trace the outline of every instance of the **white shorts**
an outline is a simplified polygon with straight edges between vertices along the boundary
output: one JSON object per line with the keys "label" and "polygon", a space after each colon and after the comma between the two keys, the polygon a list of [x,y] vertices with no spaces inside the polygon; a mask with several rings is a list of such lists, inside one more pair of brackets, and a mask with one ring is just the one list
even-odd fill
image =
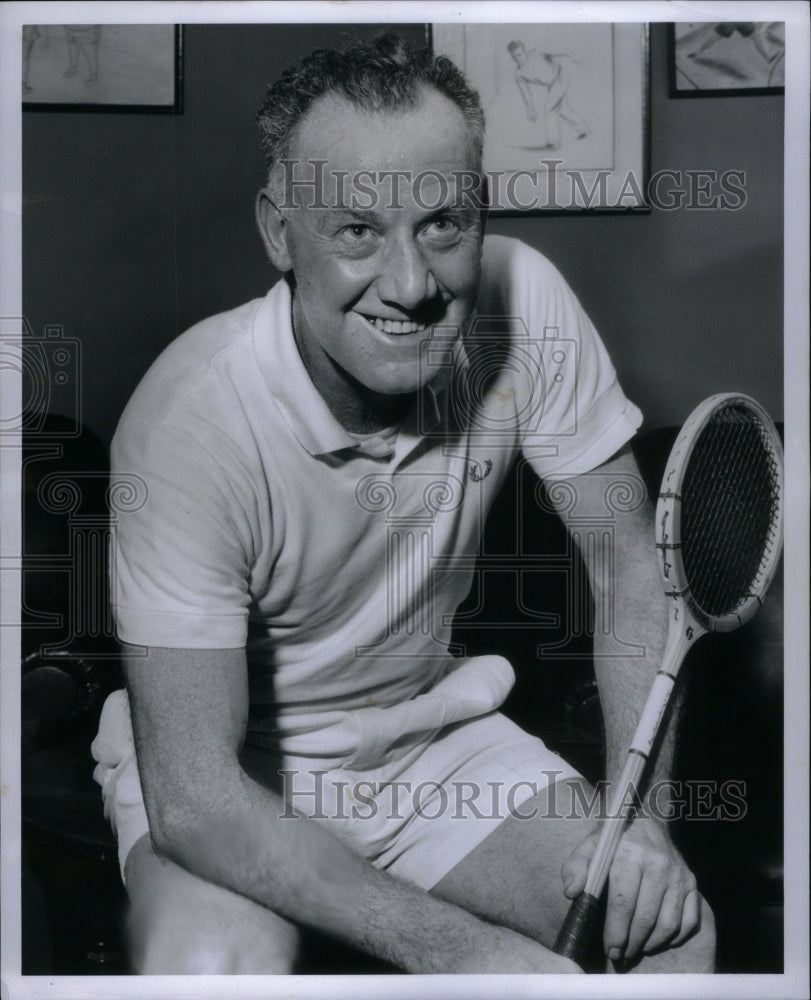
{"label": "white shorts", "polygon": [[[375,865],[428,890],[435,885],[510,815],[521,815],[521,805],[554,781],[577,776],[577,771],[535,737],[529,735],[496,711],[446,726],[436,733],[414,741],[395,758],[378,767],[325,769],[307,759],[286,756],[282,759],[262,749],[248,748],[242,762],[253,777],[281,793],[280,816],[288,823],[300,822],[302,814],[326,826],[352,849]],[[117,836],[122,878],[128,853],[137,840],[149,831],[139,780],[126,691],[116,691],[106,701],[92,752],[98,763],[93,775],[102,788],[105,814]]]}

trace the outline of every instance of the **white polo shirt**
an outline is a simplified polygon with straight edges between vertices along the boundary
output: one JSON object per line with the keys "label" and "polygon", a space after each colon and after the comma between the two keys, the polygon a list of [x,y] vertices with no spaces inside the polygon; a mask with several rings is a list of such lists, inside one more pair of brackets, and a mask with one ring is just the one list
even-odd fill
{"label": "white polo shirt", "polygon": [[[488,236],[484,247],[482,288],[475,317],[445,389],[424,391],[401,426],[391,434],[360,441],[337,422],[310,380],[293,341],[290,288],[282,279],[264,298],[204,321],[177,339],[152,366],[124,412],[113,445],[113,474],[138,474],[146,485],[146,499],[139,509],[120,513],[113,551],[113,606],[121,640],[151,646],[247,649],[250,678],[249,743],[327,766],[352,767],[395,752],[398,736],[486,713],[501,704],[513,680],[509,665],[495,657],[461,664],[448,654],[451,616],[469,589],[483,521],[519,450],[542,477],[582,474],[611,457],[638,427],[642,415],[623,395],[602,342],[565,282],[546,258],[516,240]],[[434,364],[429,344],[424,363]]]}

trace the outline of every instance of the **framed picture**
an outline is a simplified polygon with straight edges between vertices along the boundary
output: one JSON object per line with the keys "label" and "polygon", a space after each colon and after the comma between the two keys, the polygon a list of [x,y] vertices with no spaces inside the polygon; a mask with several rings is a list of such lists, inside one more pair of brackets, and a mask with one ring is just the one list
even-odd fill
{"label": "framed picture", "polygon": [[785,24],[781,22],[725,22],[684,22],[669,25],[669,56],[670,96],[675,97],[730,96],[741,94],[783,94],[785,85]]}
{"label": "framed picture", "polygon": [[579,24],[440,24],[430,26],[434,50],[453,59],[480,94],[486,118],[485,167],[489,180],[492,211],[508,214],[548,211],[604,211],[645,210],[648,163],[648,33],[646,24],[583,23]]}
{"label": "framed picture", "polygon": [[182,109],[182,34],[179,26],[168,24],[108,24],[32,25],[23,26],[22,93],[23,108],[29,110],[50,110],[157,112],[179,113]]}

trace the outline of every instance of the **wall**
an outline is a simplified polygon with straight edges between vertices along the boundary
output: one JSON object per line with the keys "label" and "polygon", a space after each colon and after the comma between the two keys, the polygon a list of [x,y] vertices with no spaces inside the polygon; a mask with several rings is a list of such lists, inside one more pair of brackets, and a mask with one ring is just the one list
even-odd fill
{"label": "wall", "polygon": [[704,396],[727,389],[748,392],[759,398],[776,419],[782,418],[783,257],[783,98],[774,96],[674,99],[667,97],[666,31],[664,25],[653,25],[651,35],[651,170],[745,170],[746,204],[738,211],[703,210],[653,211],[645,216],[520,218],[491,223],[491,230],[516,235],[547,253],[567,276],[610,348],[626,392],[644,409],[647,428],[680,422]]}
{"label": "wall", "polygon": [[[24,312],[35,331],[56,323],[82,344],[84,421],[107,443],[130,392],[163,345],[195,321],[263,293],[274,279],[253,226],[253,196],[262,181],[263,167],[252,120],[267,85],[285,65],[317,46],[333,47],[350,34],[372,34],[374,26],[197,25],[185,27],[184,112],[180,116],[27,112],[23,124],[24,208]],[[664,26],[653,26],[651,37],[651,169],[744,169],[747,200],[741,211],[653,211],[647,215],[491,218],[490,230],[517,236],[545,251],[565,273],[606,340],[628,393],[644,408],[649,428],[680,421],[705,394],[729,388],[752,392],[778,417],[782,417],[782,98],[767,96],[672,101],[667,96]],[[423,37],[422,25],[404,28],[415,40]]]}

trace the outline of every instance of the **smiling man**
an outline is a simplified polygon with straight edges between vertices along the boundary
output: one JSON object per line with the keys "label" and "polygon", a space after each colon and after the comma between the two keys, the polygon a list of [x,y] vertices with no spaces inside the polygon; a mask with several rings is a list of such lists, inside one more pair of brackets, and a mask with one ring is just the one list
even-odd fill
{"label": "smiling man", "polygon": [[[377,431],[408,404],[427,378],[422,346],[434,326],[460,332],[472,314],[479,291],[482,235],[481,208],[474,197],[460,195],[464,178],[480,169],[478,152],[458,109],[445,95],[427,90],[416,108],[395,109],[384,116],[348,104],[345,98],[326,93],[310,110],[296,130],[296,157],[272,171],[269,189],[258,196],[259,223],[272,261],[281,271],[294,274],[293,328],[297,346],[313,383],[343,427],[355,432]],[[362,189],[351,180],[364,178]],[[315,170],[315,164],[327,164],[326,170]]]}
{"label": "smiling man", "polygon": [[[569,901],[582,887],[595,840],[586,784],[566,763],[498,712],[513,681],[512,669],[500,655],[465,658],[450,649],[450,619],[471,585],[482,526],[500,486],[519,454],[549,483],[567,479],[584,517],[601,516],[607,475],[628,482],[637,472],[626,446],[641,418],[622,393],[604,348],[568,287],[544,257],[513,240],[483,237],[482,109],[453,64],[387,36],[370,45],[314,54],[271,87],[259,117],[270,173],[257,202],[257,220],[272,264],[285,276],[264,298],[199,324],[172,344],[148,373],[123,415],[112,450],[115,470],[143,478],[146,501],[120,518],[113,597],[119,633],[126,646],[127,688],[107,701],[94,749],[107,812],[115,827],[132,910],[136,963],[143,972],[281,973],[294,968],[300,926],[315,926],[411,972],[577,972],[577,967],[549,950]],[[713,962],[712,918],[661,824],[642,818],[629,825],[613,867],[604,937],[607,956],[652,971],[709,971]],[[662,650],[665,619],[648,510],[641,501],[617,518],[614,576],[602,576],[586,551],[595,599],[613,602],[620,632],[648,651],[643,658],[604,657],[598,672],[606,719],[609,777],[615,775]],[[666,774],[670,743],[666,740],[655,767]]]}

